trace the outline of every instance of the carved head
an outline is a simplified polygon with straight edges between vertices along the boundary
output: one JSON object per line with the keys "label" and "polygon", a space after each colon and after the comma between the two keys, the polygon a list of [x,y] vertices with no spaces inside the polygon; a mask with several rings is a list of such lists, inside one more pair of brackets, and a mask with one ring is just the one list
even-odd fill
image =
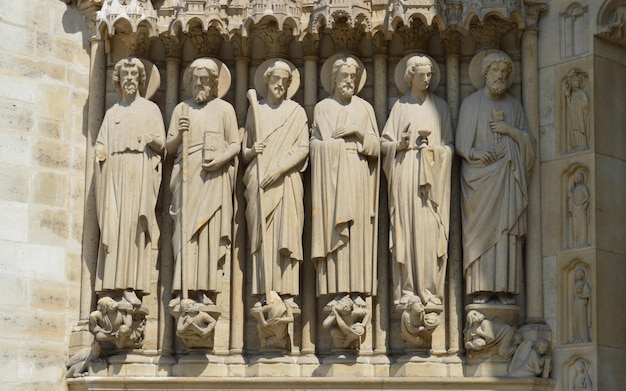
{"label": "carved head", "polygon": [[138,94],[139,88],[145,86],[147,79],[145,68],[142,62],[138,58],[132,57],[125,57],[117,62],[114,68],[112,78],[113,84],[117,92],[124,97],[134,97]]}
{"label": "carved head", "polygon": [[501,95],[506,91],[508,78],[509,78],[512,72],[513,68],[512,60],[505,54],[500,52],[494,52],[485,56],[482,62],[482,75],[485,80],[487,89],[492,93],[496,95]]}
{"label": "carved head", "polygon": [[574,277],[576,281],[583,281],[585,278],[585,273],[586,275],[584,268],[580,267],[578,268],[577,268],[575,272]]}
{"label": "carved head", "polygon": [[413,296],[408,299],[407,306],[407,310],[416,314],[422,313],[425,311],[424,308],[423,304],[419,296]]}
{"label": "carved head", "polygon": [[118,307],[118,303],[113,299],[111,297],[105,296],[98,300],[97,305],[98,310],[103,314],[110,313],[117,311]]}
{"label": "carved head", "polygon": [[434,72],[432,62],[428,57],[418,55],[412,57],[407,60],[407,65],[404,77],[405,81],[411,86],[423,91],[428,89]]}
{"label": "carved head", "polygon": [[289,87],[292,81],[292,74],[290,66],[286,62],[280,61],[276,61],[273,65],[268,68],[263,75],[265,83],[268,89],[268,98],[276,102],[282,102],[285,98]]}
{"label": "carved head", "polygon": [[199,311],[194,300],[190,299],[182,299],[180,303],[181,313],[192,314],[198,313]]}
{"label": "carved head", "polygon": [[549,343],[546,339],[542,338],[538,338],[534,343],[535,348],[540,355],[545,355],[547,352],[549,347]]}
{"label": "carved head", "polygon": [[485,316],[481,313],[475,310],[472,310],[468,312],[467,317],[467,322],[469,326],[472,326],[480,324],[485,318]]}
{"label": "carved head", "polygon": [[335,95],[345,98],[349,98],[353,96],[355,92],[357,79],[356,79],[360,69],[358,62],[351,57],[346,56],[341,58],[340,58],[333,63],[331,74],[331,89]]}
{"label": "carved head", "polygon": [[193,96],[197,103],[205,103],[218,95],[218,78],[219,74],[218,65],[212,59],[206,58],[199,58],[192,62],[193,63],[189,66],[185,75],[185,81],[188,91],[192,91]]}
{"label": "carved head", "polygon": [[354,304],[352,300],[349,296],[344,296],[340,300],[339,299],[335,305],[337,310],[339,314],[344,315],[348,315],[352,313],[353,308],[353,304]]}

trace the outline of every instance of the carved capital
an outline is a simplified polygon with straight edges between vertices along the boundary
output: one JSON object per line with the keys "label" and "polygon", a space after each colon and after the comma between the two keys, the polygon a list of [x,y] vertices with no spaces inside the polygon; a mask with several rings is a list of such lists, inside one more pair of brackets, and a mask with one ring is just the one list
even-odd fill
{"label": "carved capital", "polygon": [[306,56],[318,56],[319,52],[319,39],[318,39],[311,34],[307,34],[307,35],[302,41],[302,43],[304,50]]}
{"label": "carved capital", "polygon": [[231,37],[231,42],[233,46],[235,57],[249,57],[250,53],[250,40],[240,34],[236,34]]}
{"label": "carved capital", "polygon": [[334,23],[331,29],[325,29],[331,36],[336,51],[340,51],[357,52],[359,44],[363,34],[363,30],[359,26],[352,28],[346,21]]}
{"label": "carved capital", "polygon": [[417,49],[421,51],[427,51],[430,40],[434,32],[434,27],[426,25],[418,18],[414,18],[411,22],[409,26],[403,24],[397,27],[398,34],[403,38],[405,50],[413,49]]}
{"label": "carved capital", "polygon": [[373,37],[373,44],[375,49],[375,53],[378,54],[386,55],[388,52],[388,42],[383,32],[377,32]]}
{"label": "carved capital", "polygon": [[194,46],[196,57],[205,56],[217,56],[221,45],[224,39],[220,33],[216,28],[210,27],[207,31],[203,31],[201,25],[195,25],[190,27],[189,32],[185,34]]}
{"label": "carved capital", "polygon": [[166,56],[169,58],[181,58],[182,50],[182,44],[178,38],[174,36],[168,35],[166,36],[161,36],[160,39],[164,47]]}
{"label": "carved capital", "polygon": [[458,55],[460,52],[460,46],[462,35],[460,32],[452,30],[448,30],[442,38],[443,44],[447,55]]}
{"label": "carved capital", "polygon": [[500,40],[503,35],[515,27],[515,23],[508,22],[500,19],[490,18],[484,22],[473,24],[470,29],[470,32],[476,43],[477,47],[476,46],[477,51],[488,49],[498,49],[500,45]]}
{"label": "carved capital", "polygon": [[547,10],[548,6],[545,1],[524,1],[524,5],[526,10],[526,17],[525,24],[527,30],[531,29],[534,30],[538,29],[538,21],[541,13]]}
{"label": "carved capital", "polygon": [[272,57],[285,55],[287,52],[289,43],[293,36],[293,28],[287,25],[283,26],[283,29],[279,29],[278,24],[274,21],[273,21],[256,26],[251,34],[260,38],[263,42],[265,47],[266,55]]}

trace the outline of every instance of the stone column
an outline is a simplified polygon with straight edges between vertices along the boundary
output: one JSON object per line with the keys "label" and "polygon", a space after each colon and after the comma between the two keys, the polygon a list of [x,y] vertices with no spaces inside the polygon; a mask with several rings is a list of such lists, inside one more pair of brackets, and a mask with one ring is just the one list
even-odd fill
{"label": "stone column", "polygon": [[[245,288],[244,273],[246,262],[247,232],[245,216],[245,203],[242,183],[243,170],[241,165],[238,174],[235,196],[235,214],[233,231],[234,248],[233,253],[231,275],[231,327],[230,350],[231,354],[242,354],[244,345],[245,303]],[[245,125],[248,106],[247,96],[249,73],[249,58],[242,53],[243,46],[240,41],[236,49],[239,53],[235,60],[235,109],[240,130],[240,137],[243,137],[243,129]]]}
{"label": "stone column", "polygon": [[[302,324],[302,339],[301,354],[311,356],[315,354],[316,329],[317,320],[316,313],[316,290],[315,285],[316,273],[310,255],[311,242],[310,244],[311,232],[310,218],[305,220],[304,233],[304,261],[301,266],[302,284],[300,290],[302,301],[302,312],[301,316]],[[312,123],[314,108],[317,102],[318,92],[318,58],[315,48],[309,47],[304,58],[304,107],[310,124]],[[305,215],[310,217],[311,209],[311,205],[310,192],[305,192]],[[308,169],[304,178],[306,186],[310,183],[310,172]]]}
{"label": "stone column", "polygon": [[[163,173],[161,191],[162,225],[162,236],[160,256],[159,313],[159,350],[164,354],[171,354],[174,349],[173,345],[175,330],[173,317],[169,313],[168,305],[172,295],[173,269],[174,257],[170,243],[173,233],[173,221],[169,213],[169,206],[172,196],[168,185],[170,180],[173,163],[173,157],[167,156],[163,164]],[[168,40],[166,46],[168,53],[166,61],[165,125],[167,130],[169,126],[172,113],[179,100],[180,60],[180,51],[176,50],[178,46],[173,40]]]}
{"label": "stone column", "polygon": [[96,269],[99,238],[99,231],[96,214],[96,208],[94,174],[94,146],[105,112],[106,80],[106,56],[104,40],[93,37],[89,40],[91,45],[90,60],[90,75],[88,109],[87,138],[85,198],[81,276],[80,320],[86,322],[96,298],[93,289],[93,278]]}
{"label": "stone column", "polygon": [[[446,312],[448,333],[448,352],[455,353],[460,352],[461,334],[463,327],[463,283],[462,250],[462,239],[460,205],[460,159],[455,155],[453,161],[451,179],[451,205],[449,241],[447,295],[448,306],[449,310]],[[459,58],[461,34],[454,31],[448,31],[444,39],[444,44],[446,51],[446,97],[450,110],[453,133],[456,133],[460,106],[460,98],[459,85],[460,77]]]}
{"label": "stone column", "polygon": [[543,322],[543,287],[541,241],[541,205],[539,147],[539,115],[538,60],[537,56],[538,42],[538,20],[540,12],[548,7],[544,4],[526,2],[527,12],[526,28],[523,33],[521,45],[522,63],[522,94],[523,102],[530,129],[537,141],[537,158],[534,164],[529,183],[528,222],[528,231],[526,239],[526,323]]}
{"label": "stone column", "polygon": [[[382,33],[377,33],[374,38],[375,53],[373,57],[374,67],[374,111],[376,116],[378,129],[382,131],[387,120],[388,108],[387,85],[388,72],[387,53],[387,42]],[[389,278],[378,278],[377,296],[374,304],[373,313],[375,322],[373,326],[374,336],[374,354],[380,358],[387,353],[387,331],[389,327],[390,309],[389,311],[390,291]],[[388,234],[389,221],[388,214],[387,185],[386,178],[381,174],[378,219],[379,223],[377,256],[379,276],[386,277],[390,275],[389,263]]]}

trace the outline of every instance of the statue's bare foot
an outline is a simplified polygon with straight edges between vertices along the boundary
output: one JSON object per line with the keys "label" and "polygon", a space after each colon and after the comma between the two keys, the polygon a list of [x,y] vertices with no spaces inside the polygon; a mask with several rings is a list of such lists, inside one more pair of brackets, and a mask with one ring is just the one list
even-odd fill
{"label": "statue's bare foot", "polygon": [[205,293],[200,291],[199,293],[198,291],[198,300],[204,304],[202,305],[213,305],[214,303]]}
{"label": "statue's bare foot", "polygon": [[500,292],[496,295],[501,303],[507,305],[514,305],[516,302],[515,298],[510,294],[505,292]]}
{"label": "statue's bare foot", "polygon": [[123,296],[132,306],[137,308],[141,306],[141,301],[137,296],[133,289],[128,289],[124,291]]}
{"label": "statue's bare foot", "polygon": [[442,305],[442,301],[439,297],[435,296],[433,296],[428,299],[428,303],[426,304],[441,305]]}
{"label": "statue's bare foot", "polygon": [[490,299],[491,298],[491,294],[489,293],[477,293],[473,298],[473,303],[476,304],[483,304],[487,303]]}

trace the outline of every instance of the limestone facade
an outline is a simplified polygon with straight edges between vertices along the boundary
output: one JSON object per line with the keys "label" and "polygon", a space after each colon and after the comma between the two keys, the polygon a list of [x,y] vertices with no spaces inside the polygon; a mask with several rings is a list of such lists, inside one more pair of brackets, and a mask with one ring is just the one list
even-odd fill
{"label": "limestone facade", "polygon": [[[621,363],[626,362],[626,347],[623,286],[626,281],[626,246],[624,242],[626,163],[626,112],[615,103],[626,99],[626,14],[622,1],[368,1],[346,2],[168,0],[48,1],[2,2],[4,17],[0,21],[1,77],[0,164],[0,270],[1,388],[20,390],[41,389],[344,389],[358,387],[364,389],[483,389],[618,390],[626,383]],[[93,179],[94,145],[106,110],[119,99],[110,79],[116,60],[129,55],[152,61],[160,72],[161,83],[152,99],[160,108],[166,128],[176,104],[190,97],[183,84],[183,71],[197,57],[216,57],[231,70],[232,82],[223,99],[233,105],[242,138],[247,109],[246,90],[253,87],[256,68],[269,58],[286,58],[298,68],[302,83],[292,99],[304,107],[311,125],[315,105],[328,95],[319,79],[324,61],[339,51],[359,57],[369,75],[359,96],[372,104],[380,132],[400,94],[394,83],[394,68],[406,54],[426,53],[438,63],[440,82],[435,93],[447,101],[455,130],[461,102],[476,90],[471,81],[471,59],[483,49],[500,49],[512,57],[515,73],[509,92],[522,102],[530,131],[537,140],[537,158],[529,184],[528,228],[519,312],[505,317],[528,341],[547,340],[550,365],[545,377],[507,377],[506,364],[473,362],[464,346],[465,317],[470,307],[463,280],[458,161],[452,168],[450,228],[444,305],[429,350],[410,351],[401,337],[400,314],[393,308],[386,191],[379,191],[377,294],[364,299],[372,312],[359,352],[346,358],[332,354],[332,337],[322,325],[328,300],[316,299],[314,269],[308,254],[310,229],[305,216],[299,304],[302,313],[290,323],[291,346],[289,354],[269,355],[263,352],[250,310],[259,298],[251,295],[250,249],[247,241],[243,184],[235,190],[233,243],[224,267],[213,348],[190,352],[176,334],[176,324],[168,309],[174,272],[171,244],[173,225],[166,209],[172,194],[162,186],[156,211],[161,231],[158,259],[151,269],[149,295],[142,299],[148,311],[142,348],[107,355],[88,364],[87,376],[65,380],[65,361],[93,343],[87,319],[96,306],[93,276],[99,247]],[[163,159],[163,183],[168,183],[173,158]],[[572,132],[579,131],[584,142],[572,143]],[[16,297],[27,301],[16,309],[11,304]],[[305,189],[305,214],[312,203]],[[310,171],[304,171],[304,183],[310,182]]]}

